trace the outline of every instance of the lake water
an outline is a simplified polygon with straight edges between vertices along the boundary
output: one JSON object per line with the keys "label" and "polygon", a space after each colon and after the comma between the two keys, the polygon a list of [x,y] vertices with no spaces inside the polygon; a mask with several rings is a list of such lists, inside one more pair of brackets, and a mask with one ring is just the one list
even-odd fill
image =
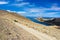
{"label": "lake water", "polygon": [[52,24],[48,24],[44,22],[41,22],[32,17],[25,17],[36,23],[41,24],[48,26]]}

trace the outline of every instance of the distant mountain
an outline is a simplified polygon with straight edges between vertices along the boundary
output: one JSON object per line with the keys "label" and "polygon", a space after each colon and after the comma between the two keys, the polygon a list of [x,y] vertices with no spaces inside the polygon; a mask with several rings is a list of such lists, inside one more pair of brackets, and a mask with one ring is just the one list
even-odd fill
{"label": "distant mountain", "polygon": [[55,17],[57,18],[53,17],[41,17],[43,18],[38,18],[36,19],[42,22],[48,23],[48,24],[60,26],[60,18]]}

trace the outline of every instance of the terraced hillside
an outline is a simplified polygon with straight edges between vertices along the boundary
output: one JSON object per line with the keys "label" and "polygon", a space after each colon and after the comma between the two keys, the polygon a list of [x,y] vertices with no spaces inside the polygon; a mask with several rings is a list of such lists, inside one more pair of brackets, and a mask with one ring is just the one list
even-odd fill
{"label": "terraced hillside", "polygon": [[[54,28],[55,26],[53,27],[51,26],[49,27],[41,24],[38,24],[29,20],[30,20],[20,15],[16,14],[16,13],[10,13],[11,12],[3,11],[3,10],[0,10],[0,31],[1,33],[0,33],[0,40],[40,40],[40,37],[42,39],[46,37],[43,37],[44,35],[43,36],[42,35],[40,36],[41,33],[48,35],[48,37],[46,35],[47,39],[44,39],[44,40],[48,40],[49,39],[49,40],[56,39],[56,40],[60,40],[60,29],[56,29],[56,28]],[[26,26],[27,28],[29,28],[27,31],[23,29],[22,27]],[[24,25],[22,27],[18,26],[18,24],[20,25]],[[37,35],[34,35],[37,32],[37,34],[39,33],[39,35],[37,36]],[[35,31],[35,33],[33,33],[34,32],[33,30],[37,30],[37,31]],[[32,30],[29,30],[29,29],[32,29]],[[18,23],[17,25],[16,23]],[[27,31],[29,31],[27,32]],[[40,32],[42,32],[40,33]],[[32,31],[33,31],[33,32]],[[38,32],[37,31],[38,31]]]}

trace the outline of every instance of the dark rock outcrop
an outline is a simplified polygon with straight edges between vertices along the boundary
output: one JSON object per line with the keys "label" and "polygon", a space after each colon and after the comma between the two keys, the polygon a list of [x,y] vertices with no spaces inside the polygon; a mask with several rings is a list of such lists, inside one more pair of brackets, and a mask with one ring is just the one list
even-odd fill
{"label": "dark rock outcrop", "polygon": [[60,18],[54,18],[53,20],[43,21],[49,24],[60,26]]}

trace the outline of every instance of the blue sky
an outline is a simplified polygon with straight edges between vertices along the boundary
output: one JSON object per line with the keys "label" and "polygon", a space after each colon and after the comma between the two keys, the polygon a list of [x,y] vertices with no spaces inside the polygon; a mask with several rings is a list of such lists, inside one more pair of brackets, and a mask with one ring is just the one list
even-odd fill
{"label": "blue sky", "polygon": [[35,17],[60,17],[60,0],[0,0],[0,10],[5,10],[10,12],[14,12],[24,16]]}

